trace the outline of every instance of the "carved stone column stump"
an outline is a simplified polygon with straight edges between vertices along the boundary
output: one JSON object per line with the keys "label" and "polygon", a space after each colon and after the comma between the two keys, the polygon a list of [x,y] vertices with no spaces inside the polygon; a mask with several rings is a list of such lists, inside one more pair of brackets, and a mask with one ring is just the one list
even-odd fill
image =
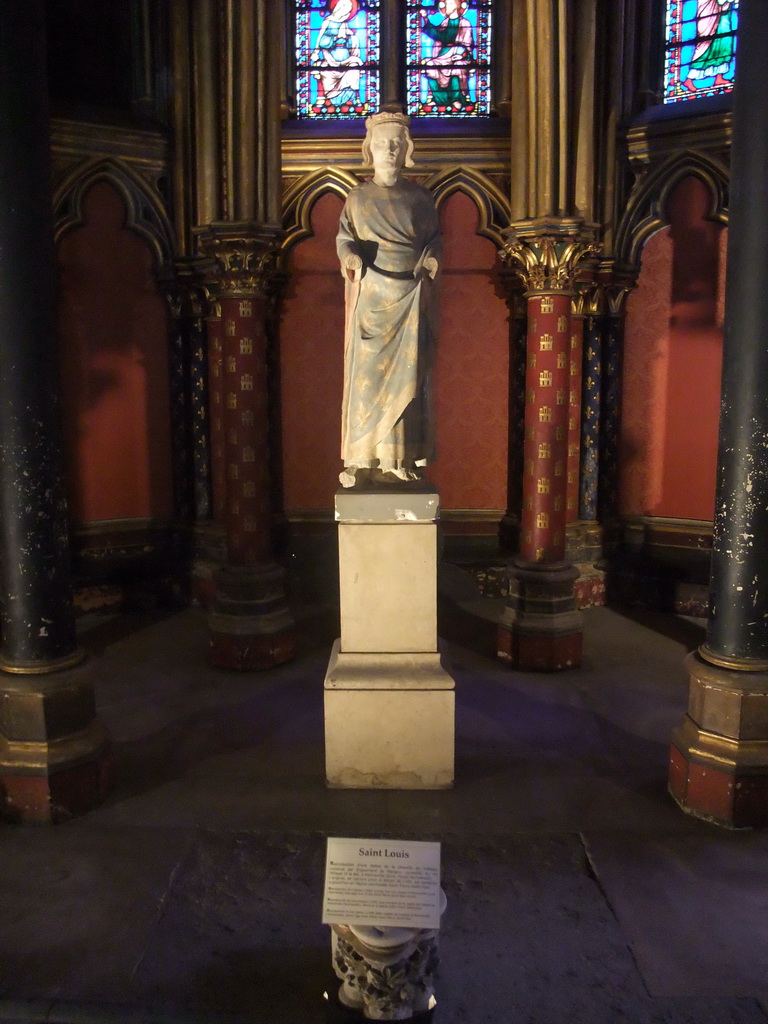
{"label": "carved stone column stump", "polygon": [[669,791],[681,808],[692,815],[729,827],[768,826],[768,671],[739,671],[710,664],[695,652],[686,657],[685,666],[690,675],[689,708],[684,721],[673,733],[670,754]]}
{"label": "carved stone column stump", "polygon": [[295,633],[292,615],[287,606],[285,592],[285,571],[274,563],[260,566],[224,566],[215,576],[216,587],[208,618],[211,662],[214,666],[242,670],[257,670],[268,669],[291,659],[295,652]]}
{"label": "carved stone column stump", "polygon": [[[342,983],[338,997],[342,1005],[370,1020],[428,1020],[436,1003],[434,992],[435,975],[439,966],[438,930],[387,927],[379,928],[356,925],[334,925],[332,929],[333,968]],[[446,905],[446,896],[441,890],[441,915]]]}
{"label": "carved stone column stump", "polygon": [[569,563],[532,563],[516,558],[510,569],[508,598],[499,623],[497,638],[497,654],[499,659],[523,671],[555,671],[579,667],[582,656],[582,627],[581,616],[576,607],[574,584],[580,572]]}
{"label": "carved stone column stump", "polygon": [[327,783],[336,788],[440,789],[452,786],[454,775],[454,681],[444,665],[437,638],[437,522],[440,498],[434,491],[364,491],[353,490],[336,494],[336,517],[339,523],[341,636],[334,647],[325,679],[325,731]]}

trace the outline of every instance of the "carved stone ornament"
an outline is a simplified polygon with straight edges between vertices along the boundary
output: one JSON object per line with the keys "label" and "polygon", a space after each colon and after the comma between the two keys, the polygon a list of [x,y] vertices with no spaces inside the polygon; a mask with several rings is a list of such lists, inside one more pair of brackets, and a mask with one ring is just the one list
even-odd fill
{"label": "carved stone ornament", "polygon": [[197,320],[206,315],[209,307],[207,290],[203,281],[201,268],[179,262],[176,267],[170,269],[168,274],[161,280],[166,296],[171,315],[174,320]]}
{"label": "carved stone ornament", "polygon": [[225,225],[211,224],[198,232],[200,250],[203,256],[215,261],[214,273],[220,297],[247,295],[269,296],[273,281],[281,272],[281,254],[279,232],[266,229],[249,230],[241,225]]}
{"label": "carved stone ornament", "polygon": [[577,295],[574,301],[574,312],[586,316],[604,316],[619,317],[623,314],[626,298],[637,284],[637,271],[632,268],[619,266],[611,259],[602,259],[591,278],[576,284]]}
{"label": "carved stone ornament", "polygon": [[[431,1008],[434,1004],[434,977],[439,964],[437,931],[412,929],[375,929],[333,925],[333,966],[336,974],[342,981],[338,999],[347,1007],[361,1011],[364,1017],[371,1020],[406,1020]],[[370,945],[370,933],[379,931],[383,941],[388,938],[387,933],[399,933],[388,937],[396,941],[391,945]]]}
{"label": "carved stone ornament", "polygon": [[596,257],[601,247],[580,227],[575,228],[568,223],[560,229],[555,225],[542,225],[539,232],[513,227],[509,229],[507,240],[500,252],[501,260],[522,282],[528,292],[572,291],[575,286],[578,272],[589,269],[590,258]]}

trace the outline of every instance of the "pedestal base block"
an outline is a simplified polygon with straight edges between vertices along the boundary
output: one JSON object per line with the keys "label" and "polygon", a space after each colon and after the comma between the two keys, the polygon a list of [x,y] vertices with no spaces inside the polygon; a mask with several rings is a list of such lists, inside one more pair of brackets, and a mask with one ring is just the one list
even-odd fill
{"label": "pedestal base block", "polygon": [[557,671],[578,667],[582,657],[582,621],[576,606],[574,586],[580,572],[570,564],[540,565],[516,561],[510,569],[509,595],[497,630],[497,655],[499,659],[523,671]]}
{"label": "pedestal base block", "polygon": [[210,657],[213,665],[242,671],[268,669],[292,659],[295,652],[294,620],[287,606],[284,583],[284,571],[275,565],[257,567],[225,567],[216,576],[217,590],[208,619],[210,634]]}
{"label": "pedestal base block", "polygon": [[738,671],[710,664],[696,652],[686,658],[685,664],[690,676],[689,709],[682,725],[673,733],[669,764],[669,791],[681,808],[690,814],[730,828],[768,826],[768,673]]}
{"label": "pedestal base block", "polygon": [[438,496],[433,492],[351,493],[336,495],[336,513],[339,520],[339,561],[341,632],[344,650],[367,652],[414,652],[435,650],[437,634],[437,528],[433,518],[437,514]]}
{"label": "pedestal base block", "polygon": [[454,680],[444,668],[439,654],[342,654],[336,641],[325,680],[325,739],[327,784],[333,788],[443,789],[452,786],[454,778],[455,705]]}

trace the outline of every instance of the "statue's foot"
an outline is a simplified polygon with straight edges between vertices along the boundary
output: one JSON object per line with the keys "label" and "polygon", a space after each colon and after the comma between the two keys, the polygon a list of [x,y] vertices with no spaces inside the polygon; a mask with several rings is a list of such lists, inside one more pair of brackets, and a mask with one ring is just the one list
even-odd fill
{"label": "statue's foot", "polygon": [[351,488],[355,486],[356,482],[356,467],[346,467],[339,475],[339,480],[343,488]]}
{"label": "statue's foot", "polygon": [[398,465],[386,464],[382,467],[370,467],[348,466],[339,474],[339,481],[344,489],[355,488],[359,490],[375,489],[379,487],[393,486],[398,487],[421,484],[425,478],[423,467],[410,462],[406,465]]}
{"label": "statue's foot", "polygon": [[381,472],[384,477],[390,477],[403,482],[412,482],[422,479],[422,475],[418,470],[401,467],[386,470]]}

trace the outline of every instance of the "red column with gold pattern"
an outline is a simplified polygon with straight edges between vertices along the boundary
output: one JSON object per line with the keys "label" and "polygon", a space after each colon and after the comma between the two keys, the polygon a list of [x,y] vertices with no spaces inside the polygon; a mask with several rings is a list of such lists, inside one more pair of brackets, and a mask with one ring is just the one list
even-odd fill
{"label": "red column with gold pattern", "polygon": [[520,555],[527,562],[559,562],[565,557],[565,508],[567,445],[570,323],[570,296],[567,292],[529,296],[526,381],[526,433],[524,449],[525,474]]}
{"label": "red column with gold pattern", "polygon": [[572,313],[573,280],[576,267],[597,248],[582,232],[579,222],[552,222],[536,221],[513,228],[501,256],[526,286],[528,300],[523,503],[520,553],[510,566],[508,599],[498,627],[498,658],[524,670],[556,671],[581,664],[582,629],[573,591],[578,572],[566,559],[566,528],[568,520],[570,426],[573,384],[571,372],[574,328]]}
{"label": "red column with gold pattern", "polygon": [[201,248],[216,261],[216,289],[221,312],[220,326],[214,329],[213,339],[220,339],[220,352],[214,352],[212,402],[221,409],[220,432],[214,441],[222,456],[214,460],[214,490],[217,513],[222,514],[226,537],[226,563],[217,575],[209,617],[212,662],[218,666],[244,670],[268,668],[292,658],[294,651],[294,624],[286,601],[284,571],[273,561],[271,538],[271,491],[268,438],[267,341],[268,290],[278,263],[278,243],[275,231],[244,224],[214,224],[200,234]]}
{"label": "red column with gold pattern", "polygon": [[223,327],[224,457],[226,472],[226,495],[225,518],[229,564],[233,566],[252,566],[266,563],[270,557],[270,484],[268,475],[266,349],[264,324],[266,303],[265,299],[221,297]]}

